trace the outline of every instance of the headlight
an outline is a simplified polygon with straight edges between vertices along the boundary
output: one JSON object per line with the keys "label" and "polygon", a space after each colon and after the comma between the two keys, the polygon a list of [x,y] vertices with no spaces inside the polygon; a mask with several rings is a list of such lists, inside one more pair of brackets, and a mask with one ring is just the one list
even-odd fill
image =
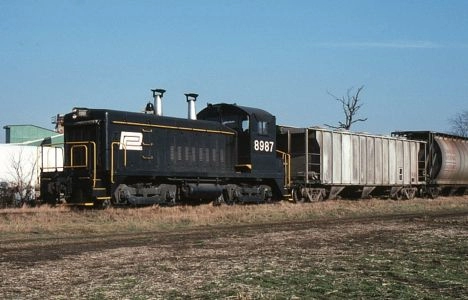
{"label": "headlight", "polygon": [[84,108],[73,108],[72,111],[74,113],[72,117],[74,119],[79,118],[88,117],[88,109]]}

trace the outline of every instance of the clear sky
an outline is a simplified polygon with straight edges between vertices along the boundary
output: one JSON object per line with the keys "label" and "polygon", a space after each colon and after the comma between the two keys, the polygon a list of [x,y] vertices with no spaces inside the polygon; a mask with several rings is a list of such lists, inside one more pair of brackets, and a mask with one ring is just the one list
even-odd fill
{"label": "clear sky", "polygon": [[[341,107],[327,92],[342,96],[349,88],[363,85],[361,117],[368,117],[368,121],[354,126],[354,130],[385,134],[395,130],[424,130],[449,131],[448,119],[458,112],[468,109],[468,1],[459,0],[419,1],[295,1],[215,0],[179,1],[52,1],[0,0],[0,125],[29,124],[52,128],[51,117],[58,113],[68,113],[74,106],[140,111],[151,98],[150,88],[163,88],[167,90],[163,102],[165,116],[187,117],[187,107],[184,92],[200,93],[197,103],[197,112],[209,103],[226,102],[266,109],[277,116],[278,123],[296,126],[335,124],[344,119]],[[4,131],[2,127],[0,138],[4,143]]]}

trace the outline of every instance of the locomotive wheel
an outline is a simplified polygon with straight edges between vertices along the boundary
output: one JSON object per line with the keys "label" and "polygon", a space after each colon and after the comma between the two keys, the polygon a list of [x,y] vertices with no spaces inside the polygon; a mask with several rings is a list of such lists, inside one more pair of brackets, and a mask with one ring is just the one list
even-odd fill
{"label": "locomotive wheel", "polygon": [[225,189],[224,189],[221,196],[219,196],[223,198],[223,203],[227,204],[228,205],[234,205],[236,201],[235,190],[232,188],[227,188]]}
{"label": "locomotive wheel", "polygon": [[272,200],[272,192],[270,187],[266,185],[265,185],[261,187],[262,189],[262,199],[263,203],[270,203],[274,202]]}
{"label": "locomotive wheel", "polygon": [[107,199],[103,201],[101,205],[102,210],[103,209],[106,209],[110,207],[111,206],[111,202],[110,199]]}
{"label": "locomotive wheel", "polygon": [[103,201],[94,199],[94,207],[97,209],[106,209],[110,207],[111,205],[111,203],[109,199],[103,200]]}
{"label": "locomotive wheel", "polygon": [[224,199],[224,196],[221,194],[218,198],[213,201],[212,204],[214,206],[219,206],[225,203],[226,203]]}

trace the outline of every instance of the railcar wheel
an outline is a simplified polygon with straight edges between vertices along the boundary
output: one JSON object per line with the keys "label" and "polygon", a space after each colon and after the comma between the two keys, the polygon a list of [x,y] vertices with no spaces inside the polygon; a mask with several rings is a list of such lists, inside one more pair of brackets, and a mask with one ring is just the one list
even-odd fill
{"label": "railcar wheel", "polygon": [[304,203],[305,199],[303,195],[302,196],[301,188],[293,188],[291,192],[293,201],[296,203]]}
{"label": "railcar wheel", "polygon": [[320,190],[318,194],[316,197],[316,201],[320,202],[323,201],[324,201],[324,197],[322,192]]}
{"label": "railcar wheel", "polygon": [[402,200],[403,197],[401,191],[399,191],[395,193],[391,196],[391,199],[396,200]]}
{"label": "railcar wheel", "polygon": [[436,187],[430,187],[428,190],[428,194],[431,199],[436,199],[439,195],[439,189]]}
{"label": "railcar wheel", "polygon": [[416,189],[412,188],[406,188],[402,190],[402,192],[406,200],[410,200],[414,198],[416,193]]}

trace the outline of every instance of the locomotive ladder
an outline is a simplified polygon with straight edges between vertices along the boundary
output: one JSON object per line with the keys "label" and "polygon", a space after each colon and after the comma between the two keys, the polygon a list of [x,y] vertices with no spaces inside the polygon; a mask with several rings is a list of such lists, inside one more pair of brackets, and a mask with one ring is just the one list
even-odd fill
{"label": "locomotive ladder", "polygon": [[291,184],[291,155],[288,153],[278,150],[275,151],[282,156],[282,159],[284,171],[284,186],[287,188],[289,188]]}

